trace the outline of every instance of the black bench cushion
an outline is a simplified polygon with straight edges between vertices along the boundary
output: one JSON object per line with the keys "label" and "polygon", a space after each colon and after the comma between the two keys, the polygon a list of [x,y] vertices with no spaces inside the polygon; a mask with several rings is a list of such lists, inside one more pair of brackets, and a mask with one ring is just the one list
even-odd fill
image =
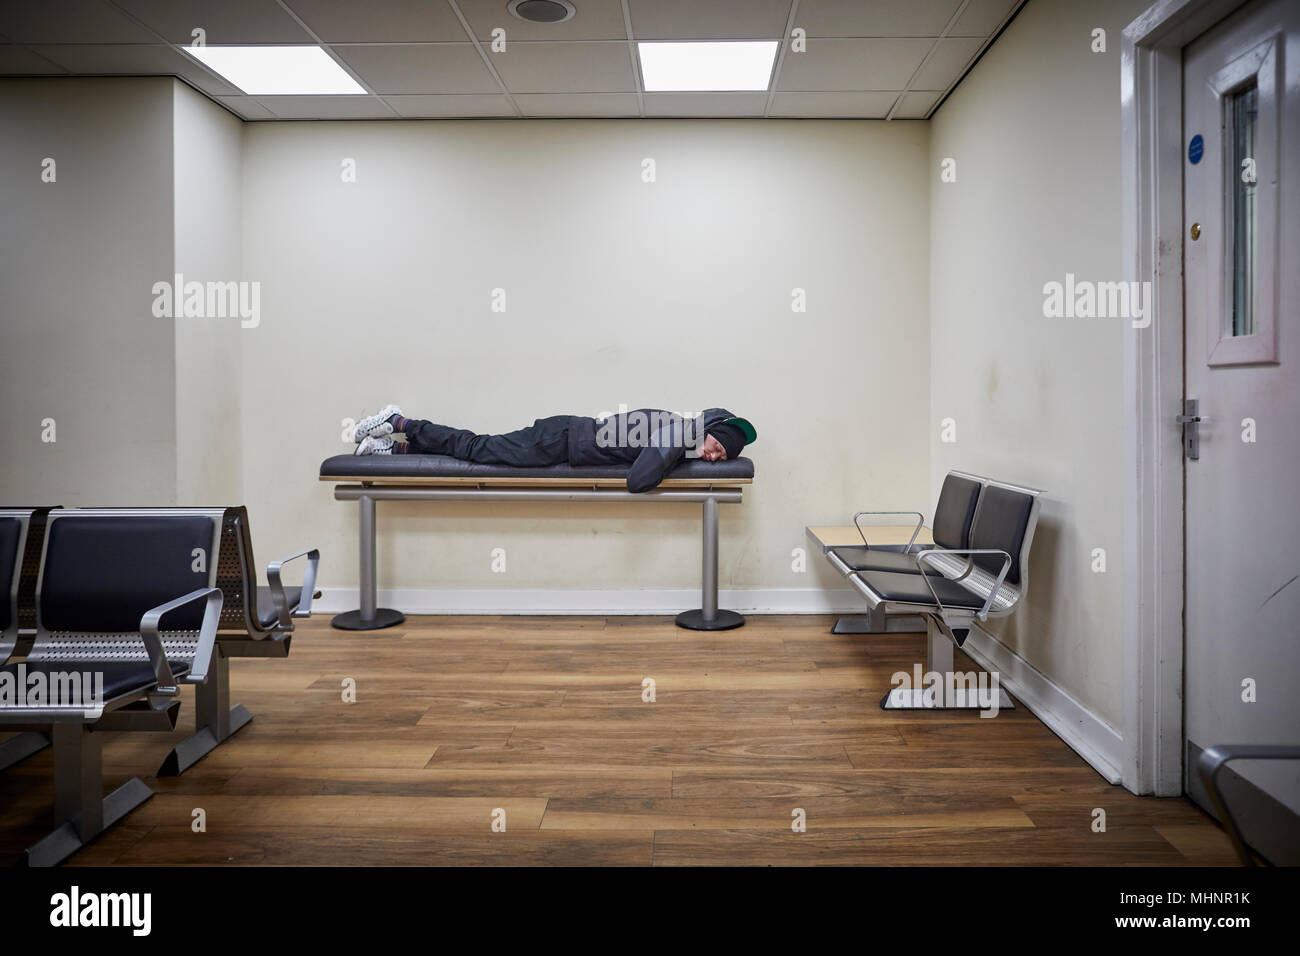
{"label": "black bench cushion", "polygon": [[[934,596],[921,574],[871,571],[859,573],[859,578],[884,600],[892,602],[927,605],[934,605]],[[942,577],[930,577],[929,581],[945,605],[951,607],[980,609],[985,601],[954,582]]]}
{"label": "black bench cushion", "polygon": [[949,474],[945,478],[936,507],[932,530],[933,541],[937,547],[949,549],[965,549],[969,547],[969,535],[982,485],[979,481]]}
{"label": "black bench cushion", "polygon": [[21,519],[15,516],[0,517],[0,633],[9,628],[13,622],[10,595],[13,580],[20,563],[18,552],[18,546],[21,533]]}
{"label": "black bench cushion", "polygon": [[[154,686],[156,679],[152,665],[147,661],[85,662],[59,660],[53,661],[23,662],[25,674],[58,672],[67,673],[72,672],[87,673],[93,676],[97,672],[103,672],[103,692],[105,701],[133,692],[141,692]],[[168,661],[174,677],[178,680],[189,672],[189,665],[173,661]],[[0,667],[0,672],[12,674],[17,679],[17,663]]]}
{"label": "black bench cushion", "polygon": [[[883,550],[876,547],[852,546],[831,548],[832,553],[853,570],[873,570],[904,573],[918,573],[919,569],[914,553],[910,554],[898,551]],[[925,573],[931,575],[942,575],[931,566],[925,565]]]}
{"label": "black bench cushion", "polygon": [[[135,632],[145,611],[208,585],[214,537],[213,519],[199,515],[142,516],[138,515],[82,516],[71,514],[50,519],[40,602],[41,624],[48,630],[95,632]],[[204,603],[194,602],[167,615],[161,623],[167,630],[197,630],[201,625]],[[202,548],[206,556],[203,571],[193,571],[195,548]]]}
{"label": "black bench cushion", "polygon": [[[985,489],[971,534],[970,548],[975,549],[997,549],[1005,551],[1011,556],[1011,564],[1005,581],[1014,584],[1020,584],[1020,554],[1033,504],[1033,495],[991,485]],[[974,560],[983,569],[993,575],[998,574],[1006,560],[999,555],[975,555]]]}
{"label": "black bench cushion", "polygon": [[[319,468],[321,477],[359,477],[378,480],[385,478],[507,478],[576,479],[603,478],[626,479],[631,466],[581,466],[561,465],[527,468],[469,462],[442,455],[339,455],[324,460]],[[716,481],[731,479],[752,479],[755,473],[752,460],[741,457],[734,460],[709,462],[699,459],[690,459],[682,462],[667,475],[666,479],[706,479]]]}
{"label": "black bench cushion", "polygon": [[[272,591],[269,586],[258,586],[257,591],[257,619],[264,628],[270,628],[278,622]],[[285,586],[284,591],[290,613],[301,604],[301,587],[293,587]]]}

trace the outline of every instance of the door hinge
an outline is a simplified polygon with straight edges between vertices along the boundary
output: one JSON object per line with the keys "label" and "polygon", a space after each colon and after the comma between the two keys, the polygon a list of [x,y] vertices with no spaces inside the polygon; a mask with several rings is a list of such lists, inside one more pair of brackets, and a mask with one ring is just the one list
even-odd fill
{"label": "door hinge", "polygon": [[1183,442],[1185,458],[1189,460],[1199,460],[1199,424],[1202,420],[1199,414],[1199,400],[1194,398],[1186,398],[1183,403],[1183,413],[1176,416],[1175,421],[1183,427]]}

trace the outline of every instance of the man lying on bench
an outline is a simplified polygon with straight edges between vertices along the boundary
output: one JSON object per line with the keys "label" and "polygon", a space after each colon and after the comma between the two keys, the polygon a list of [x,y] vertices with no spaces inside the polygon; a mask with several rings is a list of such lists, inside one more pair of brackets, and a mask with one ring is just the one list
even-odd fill
{"label": "man lying on bench", "polygon": [[[436,454],[473,462],[518,467],[631,465],[627,478],[628,492],[639,493],[654,489],[685,455],[715,462],[737,458],[745,445],[757,440],[753,424],[721,408],[712,408],[691,419],[659,409],[640,409],[601,419],[567,415],[537,419],[532,426],[500,435],[486,435],[405,416],[397,405],[388,405],[377,413],[360,420],[353,433],[357,455]],[[396,442],[392,435],[404,434],[405,443]]]}

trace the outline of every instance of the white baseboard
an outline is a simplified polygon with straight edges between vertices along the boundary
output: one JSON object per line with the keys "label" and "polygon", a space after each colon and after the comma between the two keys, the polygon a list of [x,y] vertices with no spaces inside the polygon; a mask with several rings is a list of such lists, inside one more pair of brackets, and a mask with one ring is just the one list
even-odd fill
{"label": "white baseboard", "polygon": [[963,649],[973,660],[987,671],[999,673],[999,683],[1073,749],[1111,784],[1120,784],[1123,749],[1122,735],[1105,721],[977,624],[972,627]]}
{"label": "white baseboard", "polygon": [[[699,589],[632,589],[612,590],[539,588],[533,589],[380,589],[377,596],[380,607],[394,607],[410,614],[645,615],[670,615],[701,606]],[[862,606],[854,591],[847,589],[826,590],[818,588],[722,589],[719,593],[719,607],[749,614],[861,614]],[[359,601],[358,588],[321,588],[322,597],[315,602],[314,609],[328,614],[357,608]]]}

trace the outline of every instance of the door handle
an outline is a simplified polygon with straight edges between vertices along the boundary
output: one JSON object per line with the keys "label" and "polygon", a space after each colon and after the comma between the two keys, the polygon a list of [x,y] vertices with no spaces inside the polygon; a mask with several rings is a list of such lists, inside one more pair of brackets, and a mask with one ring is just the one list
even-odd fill
{"label": "door handle", "polygon": [[1183,427],[1183,441],[1185,458],[1192,461],[1199,460],[1199,423],[1203,420],[1199,414],[1199,400],[1194,398],[1184,399],[1183,413],[1176,416],[1175,421]]}

